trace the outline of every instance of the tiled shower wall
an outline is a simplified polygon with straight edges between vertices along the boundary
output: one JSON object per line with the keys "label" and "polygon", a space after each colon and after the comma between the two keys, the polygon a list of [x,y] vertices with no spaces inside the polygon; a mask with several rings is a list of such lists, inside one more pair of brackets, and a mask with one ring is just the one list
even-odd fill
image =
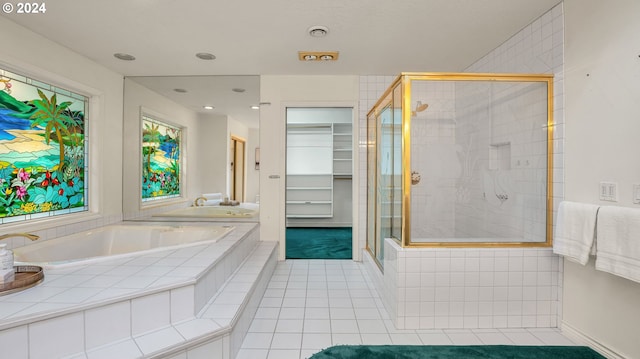
{"label": "tiled shower wall", "polygon": [[460,166],[460,175],[456,183],[456,197],[449,201],[455,203],[455,213],[458,220],[455,224],[456,237],[461,238],[477,237],[503,240],[533,242],[544,242],[546,238],[547,126],[547,98],[546,83],[502,82],[468,82],[456,84],[456,120],[455,135],[460,159],[454,163]]}
{"label": "tiled shower wall", "polygon": [[[455,237],[456,218],[455,209],[456,182],[460,176],[459,171],[456,138],[456,83],[444,81],[413,81],[412,86],[412,108],[417,110],[411,121],[411,170],[419,173],[421,177],[420,182],[411,186],[411,235],[413,239],[424,238],[450,238]],[[423,104],[428,104],[428,108],[421,112],[417,112],[418,100]]]}
{"label": "tiled shower wall", "polygon": [[523,248],[459,248],[455,249],[437,248],[403,249],[393,239],[387,239],[385,246],[383,300],[397,328],[410,329],[475,328],[515,328],[556,327],[558,323],[558,293],[561,289],[558,284],[559,262],[549,249]]}
{"label": "tiled shower wall", "polygon": [[[554,327],[560,324],[562,296],[562,262],[548,248],[536,249],[527,248],[521,249],[403,249],[388,241],[385,245],[385,268],[378,288],[398,328],[477,328],[527,326]],[[563,196],[563,150],[564,128],[563,95],[563,8],[559,4],[481,59],[467,68],[466,72],[537,73],[554,73],[554,109],[553,150],[554,173],[553,177],[554,215]],[[396,76],[360,76],[360,139],[366,139],[366,115]],[[360,248],[366,246],[366,173],[366,141],[361,140],[359,170],[361,176],[359,194]],[[366,260],[369,270],[380,277],[379,270],[370,260]]]}

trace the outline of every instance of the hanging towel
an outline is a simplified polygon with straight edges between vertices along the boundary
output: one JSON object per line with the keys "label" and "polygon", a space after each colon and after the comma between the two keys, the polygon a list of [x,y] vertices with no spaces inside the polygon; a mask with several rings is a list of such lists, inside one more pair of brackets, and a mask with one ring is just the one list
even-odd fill
{"label": "hanging towel", "polygon": [[611,206],[602,206],[598,215],[596,269],[614,274],[628,279],[633,281],[640,282],[640,209]]}
{"label": "hanging towel", "polygon": [[201,196],[205,198],[208,200],[223,200],[223,196],[222,193],[206,193]]}
{"label": "hanging towel", "polygon": [[590,204],[562,201],[559,206],[555,231],[553,242],[553,252],[561,255],[570,260],[584,265],[588,262],[589,256],[595,243],[594,239],[596,230],[596,220],[599,206]]}

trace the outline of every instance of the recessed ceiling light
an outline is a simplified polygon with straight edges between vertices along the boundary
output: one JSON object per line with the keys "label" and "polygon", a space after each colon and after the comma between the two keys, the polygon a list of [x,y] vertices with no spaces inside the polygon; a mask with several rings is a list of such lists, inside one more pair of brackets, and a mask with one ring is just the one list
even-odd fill
{"label": "recessed ceiling light", "polygon": [[308,32],[310,36],[315,37],[323,37],[327,35],[329,30],[327,27],[318,25],[317,26],[313,26],[308,29]]}
{"label": "recessed ceiling light", "polygon": [[178,93],[185,93],[189,92],[185,89],[181,88],[176,88],[172,90]]}
{"label": "recessed ceiling light", "polygon": [[124,53],[115,53],[113,56],[121,60],[127,61],[131,61],[135,60],[135,57],[132,55]]}
{"label": "recessed ceiling light", "polygon": [[313,61],[317,60],[317,56],[315,55],[309,54],[304,56],[304,60],[309,61]]}
{"label": "recessed ceiling light", "polygon": [[246,91],[244,88],[233,88],[232,91],[238,93],[242,93]]}
{"label": "recessed ceiling light", "polygon": [[253,106],[252,104],[251,109],[255,110],[259,110],[260,108],[260,106],[254,105]]}
{"label": "recessed ceiling light", "polygon": [[195,56],[200,59],[205,60],[212,60],[216,59],[216,56],[210,53],[197,53]]}
{"label": "recessed ceiling light", "polygon": [[322,55],[320,58],[320,60],[328,61],[333,60],[333,55]]}
{"label": "recessed ceiling light", "polygon": [[210,110],[214,109],[214,106],[206,105],[202,107],[206,110]]}

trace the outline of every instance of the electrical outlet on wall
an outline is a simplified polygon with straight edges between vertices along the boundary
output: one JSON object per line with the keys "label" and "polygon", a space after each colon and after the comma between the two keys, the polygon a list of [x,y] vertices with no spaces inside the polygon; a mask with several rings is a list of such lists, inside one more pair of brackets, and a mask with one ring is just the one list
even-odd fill
{"label": "electrical outlet on wall", "polygon": [[600,200],[604,201],[608,201],[617,202],[617,183],[611,182],[600,182],[599,195]]}

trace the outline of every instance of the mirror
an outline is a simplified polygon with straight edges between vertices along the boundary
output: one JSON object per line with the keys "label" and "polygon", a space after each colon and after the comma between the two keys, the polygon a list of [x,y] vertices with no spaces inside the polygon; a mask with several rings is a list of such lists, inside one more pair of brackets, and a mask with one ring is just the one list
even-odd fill
{"label": "mirror", "polygon": [[[210,220],[215,221],[238,220],[258,221],[257,213],[259,198],[259,171],[253,164],[260,162],[255,151],[249,149],[259,148],[259,76],[131,76],[125,78],[124,91],[124,116],[123,203],[124,220],[148,220],[167,221]],[[156,201],[141,200],[144,179],[143,157],[141,147],[144,142],[143,116],[180,129],[182,133],[181,146],[182,162],[173,169],[180,172],[180,197],[162,198]],[[242,157],[230,162],[234,139],[242,139],[245,150],[241,151]],[[159,150],[152,153],[162,162],[163,151]],[[241,198],[237,198],[238,188],[244,188]]]}

